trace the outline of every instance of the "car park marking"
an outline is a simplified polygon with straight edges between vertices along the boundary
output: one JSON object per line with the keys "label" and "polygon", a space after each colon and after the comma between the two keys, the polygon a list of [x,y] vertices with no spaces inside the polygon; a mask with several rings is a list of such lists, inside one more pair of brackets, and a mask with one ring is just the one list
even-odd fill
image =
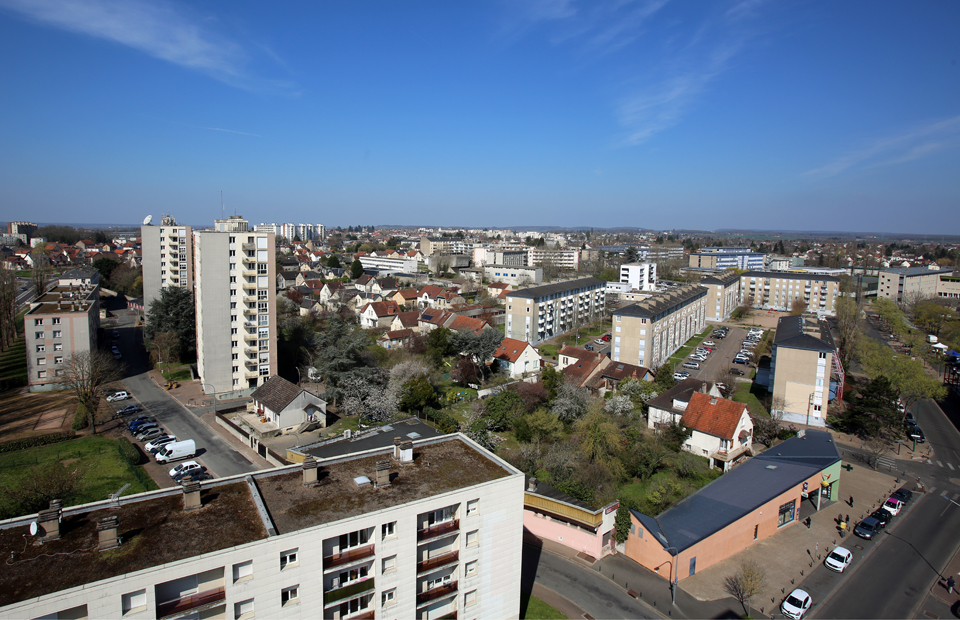
{"label": "car park marking", "polygon": [[946,497],[948,490],[944,489],[941,494],[942,497]]}

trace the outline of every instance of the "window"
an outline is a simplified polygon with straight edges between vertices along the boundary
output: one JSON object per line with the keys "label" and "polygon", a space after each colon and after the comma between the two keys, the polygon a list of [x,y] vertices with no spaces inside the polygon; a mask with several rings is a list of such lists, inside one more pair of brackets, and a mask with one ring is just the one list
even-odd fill
{"label": "window", "polygon": [[382,538],[385,539],[389,538],[396,537],[396,527],[397,521],[382,524]]}
{"label": "window", "polygon": [[479,545],[479,534],[478,530],[474,530],[466,533],[466,547],[473,547]]}
{"label": "window", "polygon": [[382,568],[381,572],[382,574],[390,572],[396,570],[396,554],[391,556],[387,557],[382,560]]}
{"label": "window", "polygon": [[54,359],[54,363],[57,364],[62,364],[64,359],[62,356],[56,356]]}
{"label": "window", "polygon": [[282,606],[299,604],[299,586],[297,585],[292,587],[284,588],[281,592],[281,604]]}
{"label": "window", "polygon": [[62,334],[61,330],[55,330],[52,332],[52,336],[55,338],[59,338],[63,335]]}
{"label": "window", "polygon": [[281,570],[288,566],[295,566],[299,564],[298,557],[298,548],[296,548],[291,550],[285,551],[280,554],[280,566]]}
{"label": "window", "polygon": [[793,521],[795,517],[795,502],[791,501],[780,506],[778,518],[778,528]]}
{"label": "window", "polygon": [[47,374],[47,371],[45,370],[41,370],[37,372],[37,376],[41,379],[46,378]]}
{"label": "window", "polygon": [[339,583],[341,587],[351,583],[365,578],[369,576],[370,565],[367,565],[340,572],[338,576]]}
{"label": "window", "polygon": [[467,607],[473,606],[477,604],[477,590],[473,590],[468,592],[464,596],[464,606]]}
{"label": "window", "polygon": [[247,561],[233,565],[233,578],[234,582],[244,581],[253,578],[253,563],[252,559]]}
{"label": "window", "polygon": [[56,317],[52,318],[52,324],[55,325],[60,325],[61,323],[61,318],[59,317]]}
{"label": "window", "polygon": [[44,345],[38,345],[36,348],[36,352],[39,353],[41,353],[45,351],[45,349]]}
{"label": "window", "polygon": [[396,604],[396,588],[392,588],[381,593],[381,607],[387,607],[392,606]]}
{"label": "window", "polygon": [[254,599],[249,599],[234,604],[234,616],[235,620],[244,620],[248,618],[252,618],[254,614]]}
{"label": "window", "polygon": [[465,576],[473,576],[477,574],[478,570],[478,560],[472,560],[474,561],[467,562],[465,566]]}
{"label": "window", "polygon": [[62,351],[63,349],[63,344],[61,343],[54,343],[54,351]]}
{"label": "window", "polygon": [[140,590],[122,595],[122,614],[124,615],[136,613],[146,610],[147,604],[146,589],[142,589]]}
{"label": "window", "polygon": [[37,326],[42,326],[43,324],[43,319],[41,318],[38,318],[34,319],[34,325]]}
{"label": "window", "polygon": [[360,530],[339,536],[339,546],[341,551],[367,544],[370,534],[369,530]]}
{"label": "window", "polygon": [[44,339],[45,337],[45,332],[35,332],[35,339]]}
{"label": "window", "polygon": [[478,505],[479,499],[475,499],[467,502],[467,507],[466,512],[467,516],[474,515],[478,513]]}
{"label": "window", "polygon": [[46,365],[46,358],[42,357],[36,359],[36,365]]}

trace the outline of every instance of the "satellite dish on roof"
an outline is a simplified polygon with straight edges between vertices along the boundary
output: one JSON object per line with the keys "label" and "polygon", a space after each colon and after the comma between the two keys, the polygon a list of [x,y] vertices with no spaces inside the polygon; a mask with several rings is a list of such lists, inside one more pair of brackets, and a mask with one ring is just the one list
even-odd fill
{"label": "satellite dish on roof", "polygon": [[31,536],[36,536],[38,532],[38,522],[34,521],[30,523],[29,529]]}
{"label": "satellite dish on roof", "polygon": [[151,224],[152,220],[152,215],[147,215],[144,219],[142,225],[146,226]]}

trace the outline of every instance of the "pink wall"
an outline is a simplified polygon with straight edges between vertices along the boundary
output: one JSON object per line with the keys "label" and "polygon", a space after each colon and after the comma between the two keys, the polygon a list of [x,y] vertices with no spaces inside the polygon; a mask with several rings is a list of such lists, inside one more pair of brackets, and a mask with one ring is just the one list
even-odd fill
{"label": "pink wall", "polygon": [[[599,559],[603,554],[602,549],[602,532],[592,534],[588,532],[547,516],[539,516],[529,509],[525,509],[523,524],[526,529],[539,538],[559,543],[578,552],[583,552]],[[607,549],[607,554],[611,551]]]}

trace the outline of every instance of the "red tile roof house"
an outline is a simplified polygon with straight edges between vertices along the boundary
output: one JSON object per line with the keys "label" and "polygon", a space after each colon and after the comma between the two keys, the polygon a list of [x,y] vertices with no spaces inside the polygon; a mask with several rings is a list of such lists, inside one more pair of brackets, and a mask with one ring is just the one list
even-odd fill
{"label": "red tile roof house", "polygon": [[541,364],[541,356],[529,343],[511,338],[504,338],[500,346],[494,353],[492,357],[500,362],[501,372],[513,378],[519,377],[528,372],[539,371]]}
{"label": "red tile roof house", "polygon": [[588,387],[597,391],[602,396],[608,391],[616,392],[623,381],[631,378],[649,382],[655,379],[653,371],[644,367],[620,362],[611,362],[603,367],[600,372],[595,374]]}
{"label": "red tile roof house", "polygon": [[388,331],[377,339],[377,344],[382,347],[388,349],[402,348],[416,334],[413,330],[405,327],[404,329]]}
{"label": "red tile roof house", "polygon": [[401,312],[394,318],[389,328],[394,331],[404,329],[410,329],[416,333],[418,333],[420,312],[412,309],[411,311]]}
{"label": "red tile roof house", "polygon": [[602,354],[571,346],[564,346],[558,353],[558,360],[557,369],[563,371],[565,381],[573,382],[578,387],[587,387],[603,368],[610,364],[609,358]]}
{"label": "red tile roof house", "polygon": [[360,312],[360,325],[365,329],[388,329],[396,316],[400,314],[400,306],[393,301],[381,301],[377,302],[367,303]]}

